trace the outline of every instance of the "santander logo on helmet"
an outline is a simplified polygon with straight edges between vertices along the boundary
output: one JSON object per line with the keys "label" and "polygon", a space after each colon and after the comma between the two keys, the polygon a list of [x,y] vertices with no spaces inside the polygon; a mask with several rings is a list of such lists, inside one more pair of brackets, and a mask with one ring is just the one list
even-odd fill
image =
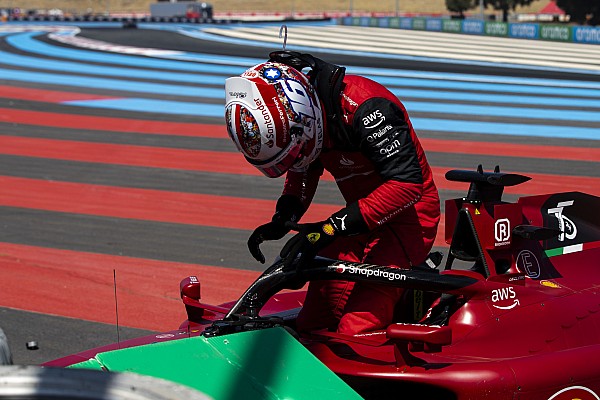
{"label": "santander logo on helmet", "polygon": [[225,105],[225,121],[230,138],[249,163],[253,165],[268,177],[280,176],[290,169],[300,170],[305,168],[318,157],[322,148],[324,131],[323,115],[321,104],[314,89],[305,75],[293,68],[284,64],[267,62],[248,69],[240,76],[228,78],[225,83],[226,100]]}

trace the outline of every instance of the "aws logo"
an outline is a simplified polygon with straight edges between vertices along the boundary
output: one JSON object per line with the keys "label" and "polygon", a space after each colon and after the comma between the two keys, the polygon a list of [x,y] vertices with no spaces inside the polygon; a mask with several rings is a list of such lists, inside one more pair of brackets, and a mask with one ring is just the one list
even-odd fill
{"label": "aws logo", "polygon": [[[506,310],[511,309],[515,307],[520,304],[519,300],[516,297],[516,293],[513,287],[511,287],[492,290],[492,303],[493,307],[500,309]],[[507,305],[498,305],[494,303],[501,303]]]}
{"label": "aws logo", "polygon": [[561,390],[549,398],[549,400],[600,400],[599,396],[588,388],[583,386],[573,386]]}
{"label": "aws logo", "polygon": [[379,109],[377,109],[377,110],[373,112],[362,118],[362,122],[364,127],[367,129],[373,129],[375,128],[384,122],[386,118],[385,117]]}

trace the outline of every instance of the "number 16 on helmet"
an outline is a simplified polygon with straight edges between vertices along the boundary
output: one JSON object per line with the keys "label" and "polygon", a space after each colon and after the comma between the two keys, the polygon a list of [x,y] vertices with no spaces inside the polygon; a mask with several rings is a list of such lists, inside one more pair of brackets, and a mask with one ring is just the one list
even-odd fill
{"label": "number 16 on helmet", "polygon": [[324,126],[324,118],[321,105],[314,88],[304,74],[291,67],[281,63],[267,62],[248,69],[241,76],[228,78],[225,84],[226,97],[225,116],[228,133],[238,149],[245,156],[246,160],[268,177],[274,178],[282,175],[289,170],[301,171],[306,169],[319,155],[323,146]]}

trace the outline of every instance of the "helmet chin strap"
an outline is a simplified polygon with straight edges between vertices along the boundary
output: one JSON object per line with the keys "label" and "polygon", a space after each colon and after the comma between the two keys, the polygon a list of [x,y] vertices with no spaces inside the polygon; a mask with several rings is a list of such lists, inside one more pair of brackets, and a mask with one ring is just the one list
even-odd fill
{"label": "helmet chin strap", "polygon": [[302,152],[300,154],[293,165],[292,168],[299,168],[303,161],[306,157]]}
{"label": "helmet chin strap", "polygon": [[[292,136],[292,140],[299,142],[303,141],[302,140],[302,136],[304,136],[304,130],[301,128],[297,127],[293,127],[290,129],[290,133]],[[297,158],[294,163],[294,167],[302,162],[306,156],[303,151],[307,148],[304,144]]]}

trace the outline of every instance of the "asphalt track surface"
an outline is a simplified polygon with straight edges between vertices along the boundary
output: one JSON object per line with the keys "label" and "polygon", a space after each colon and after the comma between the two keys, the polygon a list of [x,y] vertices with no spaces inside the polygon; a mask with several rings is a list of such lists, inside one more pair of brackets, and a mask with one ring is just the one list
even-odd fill
{"label": "asphalt track surface", "polygon": [[[83,106],[75,102],[133,97],[127,84],[87,87],[73,83],[4,78],[0,76],[0,279],[0,325],[8,336],[16,364],[37,364],[82,350],[149,333],[175,329],[186,316],[177,294],[180,279],[197,274],[203,284],[203,299],[214,304],[236,298],[264,267],[252,260],[244,244],[253,227],[269,219],[283,181],[265,179],[245,164],[226,136],[221,117]],[[442,200],[463,196],[466,186],[443,182],[443,172],[449,169],[472,169],[482,162],[487,170],[498,164],[504,169],[535,177],[530,184],[507,190],[506,199],[513,200],[522,195],[575,190],[600,195],[600,121],[594,119],[568,122],[575,128],[598,129],[598,136],[586,139],[550,136],[448,132],[432,129],[418,130],[435,173]],[[119,45],[241,57],[265,58],[269,50],[264,47],[202,40],[163,30],[84,28],[78,36]],[[536,79],[559,79],[574,82],[600,82],[600,75],[569,72],[409,60],[397,60],[315,51],[315,55],[338,64],[389,69]],[[564,121],[547,121],[534,115],[540,108],[522,105],[522,115],[468,116],[473,122],[569,125]],[[327,216],[343,203],[332,181],[325,179],[318,191],[311,217]],[[193,90],[222,90],[222,84],[189,83],[178,94],[136,93],[134,97],[157,101],[191,100]],[[47,74],[43,64],[59,60],[59,55],[35,54],[39,63],[4,65],[6,76],[20,72]],[[0,37],[0,52],[27,57],[34,53],[14,44],[8,35]],[[438,109],[410,112],[412,118],[460,118]],[[282,243],[266,243],[263,247],[268,260],[274,259]],[[589,113],[600,113],[600,95],[594,95],[585,108]],[[34,38],[37,43],[70,48],[41,34]],[[220,98],[202,98],[204,106],[222,106]],[[130,80],[150,84],[161,80],[132,75]],[[69,74],[70,79],[87,79],[93,74],[84,71]],[[108,69],[114,66],[111,62],[91,61],[87,64]],[[584,107],[556,106],[556,111],[575,112]],[[180,72],[149,67],[138,70],[176,74]],[[443,225],[435,248],[444,251]],[[38,350],[26,350],[26,342],[37,341]],[[224,70],[214,74],[224,80],[229,74]],[[578,95],[566,94],[563,99],[578,99]],[[444,105],[461,104],[450,99]],[[117,308],[120,330],[116,332]],[[118,301],[115,305],[114,276]],[[491,102],[484,104],[492,108],[499,104]]]}

